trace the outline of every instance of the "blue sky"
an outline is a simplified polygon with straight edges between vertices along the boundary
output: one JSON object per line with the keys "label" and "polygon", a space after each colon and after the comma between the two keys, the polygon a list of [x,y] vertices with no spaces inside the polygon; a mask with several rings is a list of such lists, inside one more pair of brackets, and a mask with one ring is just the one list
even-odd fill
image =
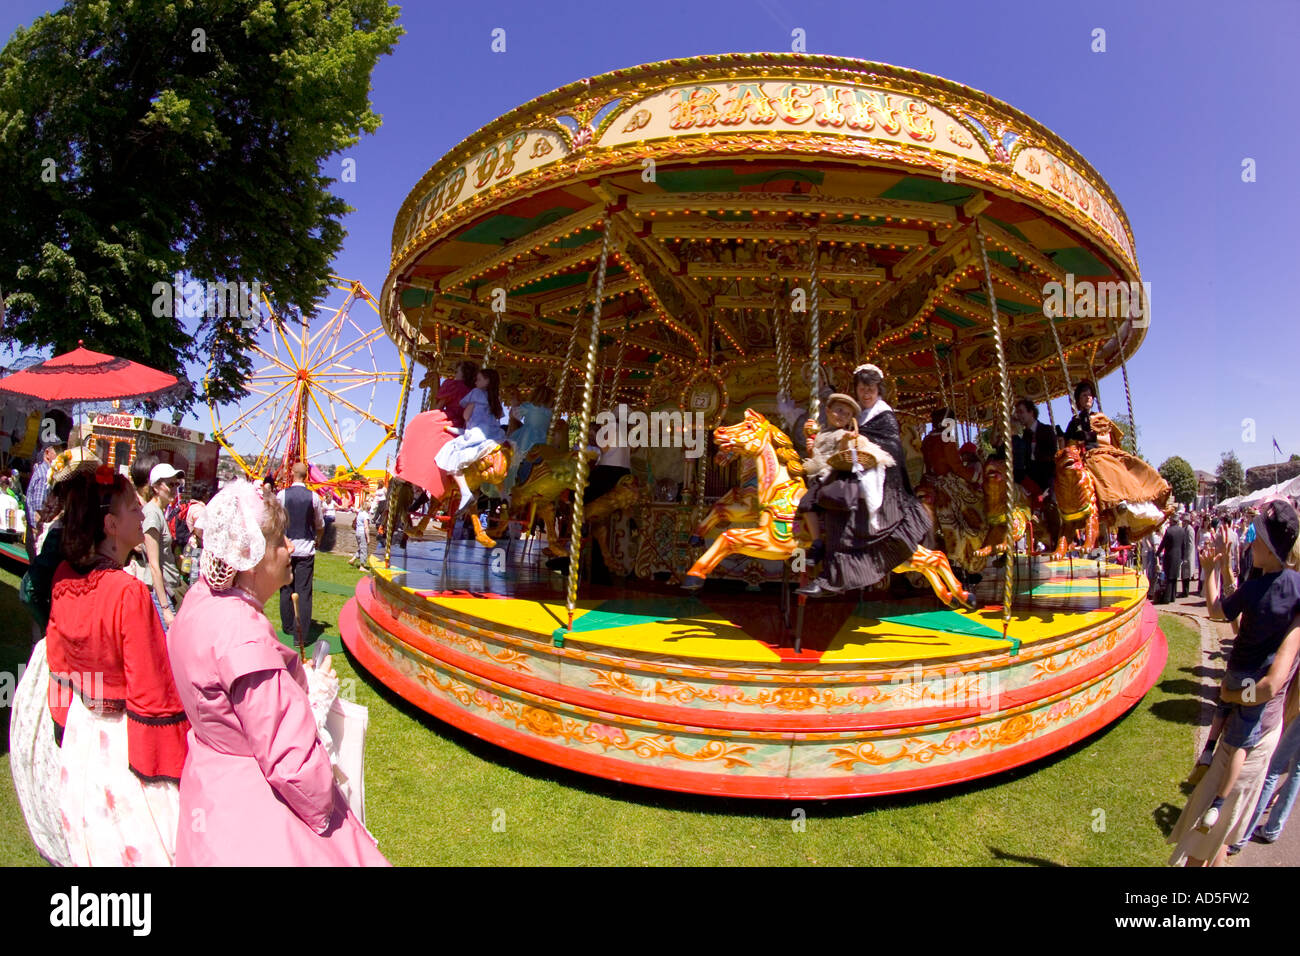
{"label": "blue sky", "polygon": [[[438,158],[488,121],[529,99],[576,79],[644,62],[709,53],[790,49],[792,29],[804,29],[808,52],[857,57],[923,70],[981,89],[1027,112],[1069,141],[1107,179],[1130,218],[1143,278],[1152,285],[1153,317],[1145,344],[1129,367],[1143,454],[1157,463],[1175,453],[1212,472],[1222,452],[1233,449],[1247,466],[1272,462],[1273,435],[1287,455],[1300,452],[1294,280],[1300,195],[1292,172],[1300,146],[1293,96],[1295,53],[1300,37],[1300,3],[1287,2],[1143,2],[826,3],[779,0],[718,4],[656,0],[654,4],[504,3],[458,4],[415,0],[402,5],[406,37],[373,73],[373,104],[385,123],[345,155],[356,160],[357,180],[335,188],[356,210],[345,222],[349,235],[334,270],[378,291],[386,274],[393,217],[410,188]],[[3,34],[58,4],[9,0],[0,12]],[[1123,385],[1118,373],[1101,382],[1103,402],[1111,412],[1123,409]],[[1240,175],[1244,158],[1255,159],[1257,180],[1245,184]],[[506,29],[506,53],[491,52],[491,32]],[[1106,53],[1092,53],[1092,30],[1106,30]],[[185,422],[210,431],[206,408]],[[1254,419],[1255,442],[1243,441],[1244,419]],[[395,365],[396,353],[386,341],[376,354]],[[396,386],[380,397],[396,408]],[[326,165],[337,178],[341,156]]]}

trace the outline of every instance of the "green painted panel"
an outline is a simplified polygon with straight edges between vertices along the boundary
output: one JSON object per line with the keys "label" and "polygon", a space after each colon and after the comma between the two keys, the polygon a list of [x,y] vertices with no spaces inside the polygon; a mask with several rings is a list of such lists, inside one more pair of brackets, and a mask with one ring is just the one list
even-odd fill
{"label": "green painted panel", "polygon": [[880,198],[959,205],[975,195],[975,190],[957,184],[915,177],[906,177],[881,194]]}
{"label": "green painted panel", "polygon": [[1071,247],[1055,250],[1050,250],[1045,253],[1062,269],[1077,276],[1083,275],[1094,276],[1111,274],[1112,270],[1106,266],[1085,249],[1076,247]]}
{"label": "green painted panel", "polygon": [[819,186],[823,182],[824,174],[815,168],[797,168],[739,173],[727,166],[698,166],[693,168],[662,170],[657,172],[656,181],[662,189],[668,192],[739,191],[744,186],[755,186],[770,182],[794,180]]}
{"label": "green painted panel", "polygon": [[469,228],[455,237],[457,241],[499,246],[508,241],[512,241],[574,213],[576,209],[565,206],[557,206],[531,218],[524,218],[507,215],[496,215]]}

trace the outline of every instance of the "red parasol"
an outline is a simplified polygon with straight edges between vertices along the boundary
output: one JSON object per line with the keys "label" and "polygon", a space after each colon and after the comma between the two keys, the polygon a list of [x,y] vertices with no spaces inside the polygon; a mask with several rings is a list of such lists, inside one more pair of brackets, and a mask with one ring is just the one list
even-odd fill
{"label": "red parasol", "polygon": [[436,453],[453,437],[444,430],[450,422],[443,410],[434,410],[418,414],[408,423],[402,438],[394,471],[397,476],[424,489],[435,499],[440,499],[444,492],[444,476],[434,461]]}
{"label": "red parasol", "polygon": [[149,401],[163,404],[183,396],[188,389],[176,377],[135,362],[86,349],[80,345],[77,349],[0,379],[0,402],[22,408],[38,410],[53,406],[63,406],[119,400],[125,403]]}

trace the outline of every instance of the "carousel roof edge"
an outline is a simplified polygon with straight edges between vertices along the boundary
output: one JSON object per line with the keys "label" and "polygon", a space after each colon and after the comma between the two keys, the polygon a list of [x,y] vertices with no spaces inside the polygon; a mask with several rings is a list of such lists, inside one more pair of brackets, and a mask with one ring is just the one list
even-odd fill
{"label": "carousel roof edge", "polygon": [[[1128,217],[1112,188],[1086,158],[1058,133],[1018,108],[983,91],[931,73],[881,62],[820,54],[755,52],[747,53],[711,54],[647,63],[611,71],[575,81],[531,99],[479,128],[437,160],[412,187],[396,214],[391,243],[391,256],[400,252],[402,224],[440,178],[510,132],[538,125],[539,118],[562,114],[560,106],[577,106],[606,90],[631,82],[657,81],[662,88],[695,79],[703,80],[761,70],[822,71],[860,75],[929,87],[1006,114],[1074,162],[1112,206],[1123,225],[1136,262],[1136,244]],[[832,80],[835,74],[818,73]],[[587,145],[597,146],[595,138]]]}

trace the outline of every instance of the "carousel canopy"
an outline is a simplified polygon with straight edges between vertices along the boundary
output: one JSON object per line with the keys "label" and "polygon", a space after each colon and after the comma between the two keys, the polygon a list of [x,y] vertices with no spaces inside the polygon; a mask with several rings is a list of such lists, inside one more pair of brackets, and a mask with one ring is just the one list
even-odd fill
{"label": "carousel canopy", "polygon": [[493,359],[524,383],[556,380],[574,338],[590,312],[606,217],[610,217],[611,247],[602,303],[599,375],[608,395],[651,404],[671,398],[703,367],[756,388],[775,387],[782,353],[796,390],[808,381],[812,255],[817,257],[820,350],[839,383],[859,360],[881,364],[890,378],[890,402],[901,411],[921,414],[947,403],[966,421],[992,421],[999,404],[999,377],[980,239],[987,249],[1013,393],[1039,400],[1068,393],[1074,379],[1107,375],[1140,346],[1147,324],[1131,228],[1114,194],[1091,166],[1057,135],[1014,108],[968,87],[919,72],[859,60],[791,54],[737,54],[649,64],[577,82],[527,103],[484,127],[432,166],[403,203],[394,226],[391,269],[381,299],[386,331],[429,365],[479,357],[492,337]]}

